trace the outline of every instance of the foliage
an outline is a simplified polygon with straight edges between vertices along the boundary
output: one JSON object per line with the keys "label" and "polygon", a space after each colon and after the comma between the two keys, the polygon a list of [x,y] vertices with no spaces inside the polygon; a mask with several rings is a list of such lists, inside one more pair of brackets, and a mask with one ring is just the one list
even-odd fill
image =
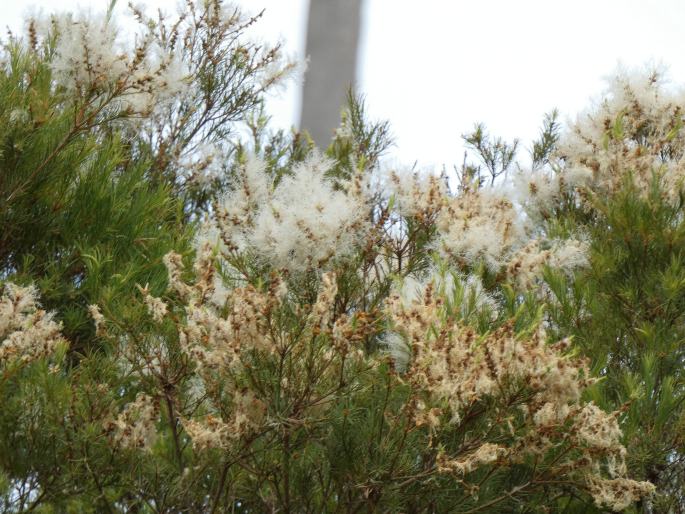
{"label": "foliage", "polygon": [[[562,181],[566,173],[579,173],[574,167],[585,167],[590,185],[574,198],[563,198],[556,214],[558,221],[570,227],[582,227],[590,242],[590,267],[572,283],[557,277],[549,276],[553,299],[549,313],[560,333],[573,335],[575,343],[592,360],[594,370],[605,378],[596,392],[597,401],[608,407],[626,406],[625,438],[633,452],[628,462],[635,475],[655,483],[659,492],[652,507],[654,512],[679,512],[683,507],[683,485],[685,478],[683,429],[685,420],[683,378],[683,286],[685,278],[682,259],[685,230],[682,183],[683,134],[681,128],[681,100],[664,86],[658,71],[642,76],[619,75],[614,81],[608,97],[594,114],[574,126],[574,136],[556,152],[565,162],[559,176]],[[590,143],[597,149],[589,157]]]}
{"label": "foliage", "polygon": [[329,147],[320,152],[304,134],[269,133],[261,95],[294,69],[278,49],[249,41],[250,19],[217,0],[188,1],[178,18],[156,20],[133,7],[141,29],[134,45],[124,42],[111,16],[62,15],[29,22],[27,36],[6,42],[0,79],[0,218],[0,276],[5,286],[0,302],[0,471],[0,504],[5,512],[586,512],[608,510],[675,512],[682,508],[683,411],[682,406],[682,140],[679,104],[653,80],[640,90],[625,77],[590,119],[562,132],[555,112],[546,119],[527,168],[515,161],[517,146],[489,136],[482,125],[466,138],[490,176],[486,181],[477,165],[465,163],[454,190],[446,177],[382,168],[380,158],[390,144],[388,124],[367,121],[363,101],[352,95]]}

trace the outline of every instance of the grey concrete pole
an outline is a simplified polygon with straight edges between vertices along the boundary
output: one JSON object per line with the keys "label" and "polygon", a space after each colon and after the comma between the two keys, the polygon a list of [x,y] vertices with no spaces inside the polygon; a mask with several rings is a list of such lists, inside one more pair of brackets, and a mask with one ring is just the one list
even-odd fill
{"label": "grey concrete pole", "polygon": [[334,130],[339,124],[341,107],[345,104],[347,89],[355,83],[362,0],[310,0],[306,46],[306,54],[309,58],[308,68],[304,79],[300,128],[309,131],[318,146],[325,147],[329,144]]}

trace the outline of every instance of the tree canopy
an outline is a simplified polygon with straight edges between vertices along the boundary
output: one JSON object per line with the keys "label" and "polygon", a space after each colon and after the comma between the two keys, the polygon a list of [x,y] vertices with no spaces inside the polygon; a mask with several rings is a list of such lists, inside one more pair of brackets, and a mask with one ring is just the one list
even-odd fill
{"label": "tree canopy", "polygon": [[565,128],[551,112],[525,161],[518,144],[493,137],[482,124],[463,137],[473,152],[462,167],[441,175],[387,167],[380,158],[392,143],[387,123],[369,121],[362,98],[352,95],[327,148],[317,148],[307,133],[271,131],[262,98],[296,67],[275,47],[251,40],[250,27],[259,21],[218,0],[188,0],[176,18],[153,17],[132,6],[138,27],[135,38],[123,35],[111,14],[57,14],[27,21],[26,33],[4,40],[0,57],[0,223],[0,505],[3,512],[215,513],[220,512],[626,512],[677,513],[685,508],[683,348],[685,300],[684,99],[663,84],[660,73],[617,74],[599,103]]}

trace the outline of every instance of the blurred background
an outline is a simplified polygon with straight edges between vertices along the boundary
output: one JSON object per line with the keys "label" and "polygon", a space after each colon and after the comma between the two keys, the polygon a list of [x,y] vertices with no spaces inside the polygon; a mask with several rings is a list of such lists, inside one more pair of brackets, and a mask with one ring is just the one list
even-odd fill
{"label": "blurred background", "polygon": [[[653,64],[664,64],[675,87],[685,82],[685,30],[685,3],[680,0],[619,0],[559,2],[544,0],[424,0],[420,2],[405,0],[244,0],[235,2],[251,15],[265,11],[254,32],[266,41],[282,40],[288,53],[309,62],[305,77],[270,97],[267,109],[275,127],[303,126],[311,131],[319,145],[327,144],[337,123],[346,88],[352,83],[366,97],[367,109],[372,119],[389,119],[396,144],[385,158],[391,163],[433,170],[462,163],[464,150],[461,135],[471,130],[475,122],[483,122],[492,134],[509,140],[519,138],[525,150],[536,135],[544,114],[557,107],[563,120],[571,119],[603,91],[603,80],[619,67],[640,68]],[[106,10],[109,0],[0,0],[3,27],[19,33],[24,18],[31,13],[78,9]],[[177,0],[148,0],[143,4],[173,13]],[[127,1],[120,0],[115,11],[125,14]]]}

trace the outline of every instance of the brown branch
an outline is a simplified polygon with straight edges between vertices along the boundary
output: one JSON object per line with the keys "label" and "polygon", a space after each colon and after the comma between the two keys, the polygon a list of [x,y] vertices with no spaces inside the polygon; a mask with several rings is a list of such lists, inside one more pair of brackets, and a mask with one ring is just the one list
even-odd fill
{"label": "brown branch", "polygon": [[183,469],[183,463],[182,452],[179,440],[179,436],[177,426],[177,422],[172,400],[169,393],[165,387],[165,392],[164,396],[170,423],[171,427],[177,461],[178,461],[179,469],[182,473]]}

